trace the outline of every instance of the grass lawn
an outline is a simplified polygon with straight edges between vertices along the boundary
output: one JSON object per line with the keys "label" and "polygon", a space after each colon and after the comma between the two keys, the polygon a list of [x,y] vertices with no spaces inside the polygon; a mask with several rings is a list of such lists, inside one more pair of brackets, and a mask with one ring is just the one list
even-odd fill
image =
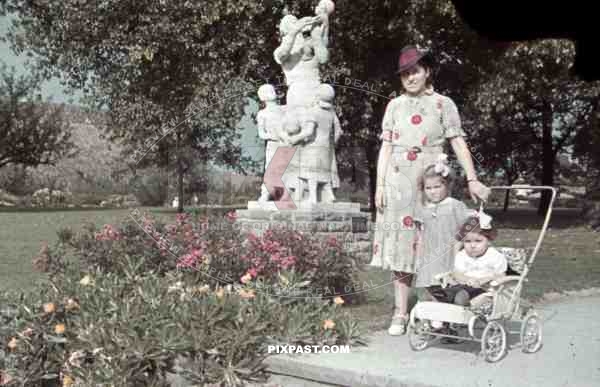
{"label": "grass lawn", "polygon": [[[15,210],[3,207],[0,211],[0,290],[5,289],[33,286],[35,280],[42,278],[42,274],[34,272],[31,264],[32,259],[39,251],[44,242],[53,243],[57,240],[56,232],[62,227],[70,226],[75,230],[82,224],[92,222],[99,226],[106,224],[116,224],[129,218],[130,209],[63,209],[59,210],[49,209],[27,209]],[[158,217],[175,218],[176,210],[162,207],[149,208],[139,208],[151,212]]]}
{"label": "grass lawn", "polygon": [[[535,300],[547,292],[571,290],[594,287],[600,287],[600,236],[586,229],[582,223],[577,211],[565,209],[555,211],[549,230],[530,273],[524,292],[525,297]],[[40,274],[33,272],[30,261],[38,252],[43,242],[48,241],[51,245],[56,239],[56,231],[61,227],[70,226],[74,229],[85,222],[93,222],[100,226],[107,223],[116,224],[128,217],[130,210],[95,210],[39,211],[0,211],[0,289],[30,287],[36,279],[42,278]],[[393,301],[392,286],[389,279],[391,273],[379,270],[369,270],[362,273],[363,283],[360,287],[367,290],[367,303],[348,308],[358,318],[368,323],[369,329],[378,329],[386,327],[389,322]],[[514,210],[504,213],[491,211],[501,231],[495,246],[534,247],[542,221],[532,210]],[[160,208],[145,208],[161,217],[174,217],[175,211]]]}

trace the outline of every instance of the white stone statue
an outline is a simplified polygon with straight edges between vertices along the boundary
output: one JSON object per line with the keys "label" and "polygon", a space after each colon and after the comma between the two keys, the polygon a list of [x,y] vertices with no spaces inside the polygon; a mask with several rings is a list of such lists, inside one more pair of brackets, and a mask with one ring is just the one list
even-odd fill
{"label": "white stone statue", "polygon": [[[265,170],[266,170],[280,144],[280,134],[283,123],[285,107],[278,104],[277,97],[274,87],[268,83],[260,87],[258,91],[259,100],[264,103],[265,107],[258,112],[256,117],[257,121],[258,134],[260,138],[267,141],[265,155]],[[269,193],[268,187],[264,183],[261,188],[261,195],[258,201],[268,201],[274,193]]]}
{"label": "white stone statue", "polygon": [[307,113],[301,126],[305,135],[304,144],[298,149],[297,153],[299,168],[298,176],[302,182],[306,182],[309,190],[309,203],[315,203],[321,202],[330,203],[335,202],[334,187],[334,182],[338,182],[335,155],[335,146],[342,133],[342,129],[334,108],[333,101],[335,94],[334,90],[330,85],[321,84],[317,91],[318,102]]}
{"label": "white stone statue", "polygon": [[315,10],[318,15],[311,17],[304,17],[298,20],[294,15],[287,15],[282,18],[279,28],[281,37],[281,42],[274,52],[274,60],[282,66],[288,88],[286,102],[289,109],[299,106],[306,107],[315,102],[315,93],[321,81],[319,66],[328,62],[328,35],[329,15],[333,10],[333,3],[329,0],[324,0],[319,3]]}
{"label": "white stone statue", "polygon": [[[266,106],[257,114],[257,120],[259,136],[267,141],[265,168],[270,164],[277,148],[283,145],[295,148],[295,153],[288,165],[282,167],[275,176],[281,176],[287,192],[294,192],[295,202],[299,205],[304,199],[304,193],[308,187],[308,203],[330,202],[336,201],[333,189],[339,187],[339,182],[335,154],[335,145],[342,133],[340,124],[333,107],[334,91],[330,85],[321,84],[319,66],[328,61],[329,27],[329,17],[335,8],[332,0],[321,0],[315,9],[315,16],[305,17],[298,19],[292,15],[284,16],[280,23],[281,44],[274,52],[275,61],[282,66],[288,88],[286,97],[287,105],[283,106],[277,105],[275,91],[272,85],[264,85],[258,90],[259,98]],[[270,199],[268,189],[263,185],[259,202],[264,202]],[[269,166],[271,172],[275,166]]]}

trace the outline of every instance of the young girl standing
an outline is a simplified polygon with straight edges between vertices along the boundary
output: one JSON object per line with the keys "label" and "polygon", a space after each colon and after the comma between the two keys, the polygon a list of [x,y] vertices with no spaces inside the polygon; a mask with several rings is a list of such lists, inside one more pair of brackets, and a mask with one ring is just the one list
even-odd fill
{"label": "young girl standing", "polygon": [[441,154],[435,163],[426,167],[419,183],[422,197],[421,201],[422,205],[417,207],[415,211],[415,220],[418,224],[418,229],[416,247],[416,278],[414,286],[418,288],[428,288],[430,294],[438,289],[439,281],[433,277],[439,273],[452,271],[454,263],[454,257],[461,248],[461,242],[456,240],[456,234],[459,228],[474,211],[468,209],[464,203],[449,196],[453,173],[447,163],[447,155]]}

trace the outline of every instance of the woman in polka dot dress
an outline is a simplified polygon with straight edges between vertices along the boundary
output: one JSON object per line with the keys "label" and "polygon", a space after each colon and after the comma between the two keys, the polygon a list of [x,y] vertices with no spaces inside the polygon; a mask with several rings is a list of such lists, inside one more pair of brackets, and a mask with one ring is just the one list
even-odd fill
{"label": "woman in polka dot dress", "polygon": [[489,194],[489,189],[478,181],[468,147],[463,137],[464,133],[456,105],[449,97],[436,93],[433,89],[431,78],[432,63],[430,54],[413,46],[407,46],[401,50],[398,70],[405,93],[393,99],[388,103],[382,123],[382,143],[378,163],[376,200],[377,214],[376,228],[374,233],[372,265],[393,271],[395,304],[392,322],[388,331],[391,336],[405,334],[408,314],[407,305],[409,290],[415,268],[415,225],[413,219],[415,208],[420,201],[417,182],[425,167],[433,163],[443,151],[443,146],[447,140],[453,149],[467,176],[468,187],[473,200],[485,200]]}

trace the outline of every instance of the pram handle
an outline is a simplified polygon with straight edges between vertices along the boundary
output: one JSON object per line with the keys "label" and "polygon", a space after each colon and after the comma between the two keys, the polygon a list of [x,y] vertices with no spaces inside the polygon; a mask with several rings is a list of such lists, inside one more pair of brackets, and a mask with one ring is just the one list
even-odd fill
{"label": "pram handle", "polygon": [[556,188],[551,186],[545,186],[527,185],[519,184],[521,185],[501,186],[494,186],[488,187],[492,190],[503,190],[526,189],[537,190],[541,191],[546,190],[550,190],[552,194],[545,216],[541,231],[535,246],[534,250],[531,255],[527,264],[530,266],[533,262],[540,248],[549,224],[550,219],[557,192]]}

